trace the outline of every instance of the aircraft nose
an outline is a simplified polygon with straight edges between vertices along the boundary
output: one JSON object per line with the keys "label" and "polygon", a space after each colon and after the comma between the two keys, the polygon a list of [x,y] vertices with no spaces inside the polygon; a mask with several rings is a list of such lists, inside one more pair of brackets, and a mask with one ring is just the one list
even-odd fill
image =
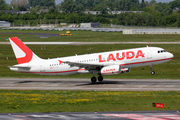
{"label": "aircraft nose", "polygon": [[169,53],[169,58],[174,58],[174,55],[171,53]]}

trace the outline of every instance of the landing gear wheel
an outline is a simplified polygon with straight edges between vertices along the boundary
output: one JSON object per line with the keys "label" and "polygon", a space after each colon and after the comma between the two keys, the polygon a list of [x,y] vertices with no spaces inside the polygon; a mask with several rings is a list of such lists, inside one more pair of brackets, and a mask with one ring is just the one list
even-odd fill
{"label": "landing gear wheel", "polygon": [[95,76],[91,78],[91,82],[94,83],[98,80],[97,79]]}
{"label": "landing gear wheel", "polygon": [[100,82],[103,81],[103,77],[100,75],[98,78],[99,83]]}
{"label": "landing gear wheel", "polygon": [[153,71],[150,73],[153,75],[156,73]]}
{"label": "landing gear wheel", "polygon": [[154,76],[155,72],[154,73],[153,68],[151,64],[150,66],[152,76],[153,74]]}

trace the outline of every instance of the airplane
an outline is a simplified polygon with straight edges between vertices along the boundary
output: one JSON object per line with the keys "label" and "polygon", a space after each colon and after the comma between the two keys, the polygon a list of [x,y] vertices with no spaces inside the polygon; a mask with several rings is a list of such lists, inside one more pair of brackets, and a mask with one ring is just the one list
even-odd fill
{"label": "airplane", "polygon": [[[94,83],[98,80],[99,82],[103,81],[103,76],[101,75],[111,75],[125,73],[130,72],[130,69],[134,67],[149,66],[150,66],[151,70],[151,74],[154,75],[155,73],[153,70],[153,65],[163,63],[172,60],[174,56],[169,52],[165,51],[163,48],[157,47],[148,47],[150,46],[145,47],[129,49],[113,51],[97,53],[71,56],[58,58],[48,59],[43,59],[39,57],[32,51],[17,37],[11,37],[9,39],[18,63],[17,65],[9,66],[10,70],[15,71],[17,71],[25,73],[31,73],[45,75],[69,75],[73,74],[92,73],[93,77],[91,78],[91,82]],[[95,76],[95,74],[99,75],[97,79]]]}

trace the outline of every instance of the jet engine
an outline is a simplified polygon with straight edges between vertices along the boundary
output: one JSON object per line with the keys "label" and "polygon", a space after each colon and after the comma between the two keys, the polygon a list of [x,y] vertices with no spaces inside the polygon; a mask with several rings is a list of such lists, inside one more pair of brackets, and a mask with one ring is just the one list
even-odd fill
{"label": "jet engine", "polygon": [[123,73],[126,73],[130,71],[130,68],[122,68],[118,65],[110,65],[112,66],[107,66],[102,68],[100,71],[101,74],[104,75],[111,75]]}

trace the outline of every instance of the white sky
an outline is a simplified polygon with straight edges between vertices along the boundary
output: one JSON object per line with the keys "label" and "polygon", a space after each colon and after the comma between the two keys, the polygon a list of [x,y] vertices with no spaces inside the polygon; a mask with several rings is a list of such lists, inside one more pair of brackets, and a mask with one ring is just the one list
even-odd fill
{"label": "white sky", "polygon": [[[156,0],[156,2],[169,2],[174,0]],[[56,5],[57,4],[62,3],[60,2],[64,0],[62,0],[55,0]],[[5,0],[6,2],[6,3],[10,4],[12,0]],[[152,0],[144,0],[150,2]],[[138,0],[141,2],[143,0]]]}

